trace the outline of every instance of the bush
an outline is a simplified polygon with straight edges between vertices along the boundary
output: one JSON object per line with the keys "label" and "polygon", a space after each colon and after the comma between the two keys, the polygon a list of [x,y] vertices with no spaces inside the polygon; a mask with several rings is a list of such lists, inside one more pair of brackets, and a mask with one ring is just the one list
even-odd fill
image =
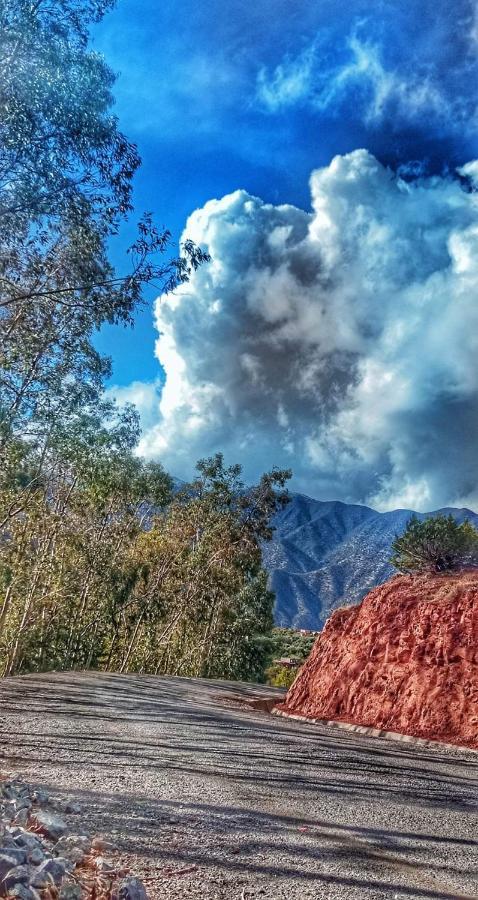
{"label": "bush", "polygon": [[272,665],[274,659],[285,657],[295,657],[302,661],[308,657],[317,636],[315,632],[308,634],[303,634],[297,629],[292,628],[274,627],[269,637],[268,644],[268,657],[265,665]]}
{"label": "bush", "polygon": [[296,677],[300,666],[290,668],[280,665],[272,665],[265,671],[266,683],[271,686],[284,688],[288,689],[292,684]]}
{"label": "bush", "polygon": [[478,530],[468,521],[459,524],[451,514],[433,516],[420,521],[415,515],[410,518],[402,535],[396,537],[392,545],[393,555],[390,562],[402,573],[419,573],[426,572],[435,573],[456,571],[466,567],[478,565]]}
{"label": "bush", "polygon": [[[302,634],[299,630],[292,628],[275,627],[265,640],[267,645],[264,677],[266,683],[272,686],[289,688],[296,676],[299,668],[309,655],[316,638],[316,633]],[[274,660],[288,658],[297,659],[297,665],[289,667],[279,664]]]}

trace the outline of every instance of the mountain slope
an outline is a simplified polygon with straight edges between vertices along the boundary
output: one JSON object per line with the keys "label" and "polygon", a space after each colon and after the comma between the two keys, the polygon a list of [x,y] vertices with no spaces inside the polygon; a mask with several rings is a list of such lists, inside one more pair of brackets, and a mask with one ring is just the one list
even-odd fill
{"label": "mountain slope", "polygon": [[[380,513],[366,506],[351,505],[336,501],[319,501],[296,493],[288,505],[275,517],[274,524],[276,529],[272,541],[264,547],[264,563],[270,574],[270,584],[276,595],[275,617],[277,625],[316,629],[321,628],[331,610],[341,605],[359,601],[370,589],[387,580],[394,571],[390,565],[391,544],[396,534],[401,533],[413,511],[402,510]],[[420,519],[436,513],[453,514],[459,522],[468,519],[478,527],[478,515],[469,510],[446,508],[432,513],[418,514]]]}

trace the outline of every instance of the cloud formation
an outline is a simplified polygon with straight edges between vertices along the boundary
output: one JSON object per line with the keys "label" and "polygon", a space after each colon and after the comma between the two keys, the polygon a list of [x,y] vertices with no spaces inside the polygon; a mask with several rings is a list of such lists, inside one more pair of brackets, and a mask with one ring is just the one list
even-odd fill
{"label": "cloud formation", "polygon": [[461,168],[460,179],[434,176],[406,183],[364,150],[356,150],[311,173],[312,213],[288,205],[272,206],[241,190],[209,202],[190,216],[185,233],[210,251],[213,262],[203,267],[174,295],[156,301],[157,355],[167,375],[162,391],[141,391],[146,420],[140,452],[161,459],[176,476],[188,478],[197,457],[222,449],[230,460],[241,460],[249,477],[275,464],[293,467],[296,488],[318,497],[368,503],[382,509],[401,506],[425,509],[451,504],[478,506],[476,451],[478,440],[478,197],[471,185],[478,182],[478,161]]}
{"label": "cloud formation", "polygon": [[[157,0],[124,0],[94,33],[113,68],[121,73],[117,84],[118,110],[125,131],[138,140],[146,155],[150,143],[154,143],[155,159],[164,158],[166,144],[195,162],[195,176],[203,175],[211,154],[216,179],[223,166],[231,173],[231,159],[246,177],[230,179],[229,184],[243,184],[262,194],[254,169],[275,170],[275,190],[291,168],[303,176],[312,166],[326,162],[333,154],[364,145],[382,160],[394,165],[426,158],[430,171],[460,164],[478,153],[477,79],[478,71],[476,0],[457,0],[451,5],[430,0],[393,0],[373,6],[366,0],[352,0],[340,10],[335,0],[312,3],[308,0],[259,0],[249,5],[240,0],[210,0],[205,4],[184,0],[180,7],[174,0],[163,0],[159,14]],[[183,162],[179,167],[180,188],[190,173]],[[279,196],[297,200],[292,188]],[[168,164],[168,181],[174,168],[174,155]],[[158,198],[168,187],[156,188]],[[154,177],[162,179],[159,165]]]}
{"label": "cloud formation", "polygon": [[281,108],[289,107],[299,102],[307,103],[320,112],[332,108],[337,114],[350,100],[350,96],[354,95],[360,114],[367,125],[377,123],[393,109],[394,115],[402,119],[416,120],[426,109],[428,116],[444,119],[451,111],[452,104],[436,77],[436,73],[425,73],[412,69],[404,72],[397,68],[387,68],[383,60],[384,52],[380,44],[361,37],[358,28],[345,41],[347,58],[328,67],[322,64],[322,52],[321,41],[315,40],[295,57],[287,56],[271,73],[263,67],[258,74],[258,98],[270,112],[274,112]]}
{"label": "cloud formation", "polygon": [[448,10],[437,8],[431,28],[421,29],[418,23],[421,16],[426,21],[431,12],[428,3],[402,11],[393,6],[375,19],[356,15],[351,31],[345,32],[342,25],[332,36],[330,28],[320,28],[310,42],[294,53],[288,52],[274,65],[262,65],[257,75],[256,96],[258,106],[272,115],[298,107],[315,115],[317,120],[327,117],[333,120],[346,115],[349,127],[360,121],[368,134],[370,147],[384,126],[400,138],[395,154],[398,161],[428,155],[436,156],[435,165],[446,162],[444,145],[448,144],[448,154],[457,155],[457,139],[463,144],[475,144],[478,122],[478,97],[475,87],[478,74],[477,35],[475,3],[464,2],[457,9],[457,19],[453,21]]}

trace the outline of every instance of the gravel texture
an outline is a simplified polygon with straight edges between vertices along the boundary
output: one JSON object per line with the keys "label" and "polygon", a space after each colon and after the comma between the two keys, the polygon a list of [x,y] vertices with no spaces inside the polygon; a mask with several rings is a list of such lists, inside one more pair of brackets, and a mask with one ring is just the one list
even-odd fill
{"label": "gravel texture", "polygon": [[270,695],[271,689],[221,682],[77,672],[26,676],[0,681],[0,768],[7,776],[16,774],[50,795],[68,796],[82,811],[74,815],[75,828],[97,834],[119,846],[122,864],[145,882],[149,898],[203,898],[207,900],[305,900],[311,898],[370,900],[374,898],[478,898],[478,757],[466,751],[416,747],[281,718],[245,706],[244,700]]}
{"label": "gravel texture", "polygon": [[117,850],[115,846],[101,838],[92,838],[69,831],[68,826],[59,813],[77,814],[81,812],[81,805],[69,797],[60,802],[43,791],[27,784],[18,777],[6,778],[0,774],[0,898],[16,897],[20,900],[104,900],[148,900],[145,889],[138,879],[115,866],[114,861],[105,859],[102,853]]}

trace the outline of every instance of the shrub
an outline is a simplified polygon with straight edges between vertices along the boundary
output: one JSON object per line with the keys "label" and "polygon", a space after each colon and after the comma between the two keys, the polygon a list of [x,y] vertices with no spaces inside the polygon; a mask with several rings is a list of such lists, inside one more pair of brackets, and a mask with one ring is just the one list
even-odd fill
{"label": "shrub", "polygon": [[299,669],[299,666],[289,668],[276,664],[268,668],[265,673],[266,679],[266,683],[275,687],[280,687],[288,689],[292,684],[296,677]]}
{"label": "shrub", "polygon": [[468,521],[459,524],[451,514],[432,516],[420,521],[415,515],[410,518],[402,535],[396,536],[392,545],[393,555],[390,562],[401,572],[408,573],[434,572],[433,573],[456,571],[469,566],[478,565],[478,530]]}

